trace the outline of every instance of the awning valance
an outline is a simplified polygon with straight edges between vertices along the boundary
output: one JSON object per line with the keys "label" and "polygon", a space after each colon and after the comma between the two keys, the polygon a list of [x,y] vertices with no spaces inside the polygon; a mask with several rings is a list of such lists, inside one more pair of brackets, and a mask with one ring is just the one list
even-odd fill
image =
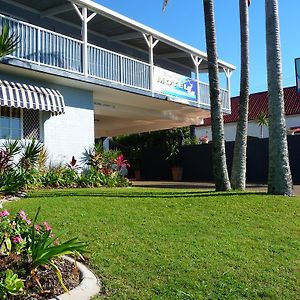
{"label": "awning valance", "polygon": [[56,114],[64,113],[64,99],[62,95],[58,90],[35,86],[12,82],[4,81],[6,80],[0,81],[0,105],[3,106],[31,109],[37,110],[48,111],[52,112]]}

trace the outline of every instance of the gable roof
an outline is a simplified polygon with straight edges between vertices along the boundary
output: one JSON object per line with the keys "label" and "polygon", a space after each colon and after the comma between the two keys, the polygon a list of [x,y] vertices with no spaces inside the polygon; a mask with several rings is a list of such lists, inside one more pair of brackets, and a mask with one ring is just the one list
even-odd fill
{"label": "gable roof", "polygon": [[[249,100],[249,111],[248,120],[255,120],[258,116],[260,112],[264,112],[268,116],[268,92],[268,91],[251,94]],[[300,114],[300,102],[297,97],[297,89],[294,85],[293,87],[284,88],[285,113],[287,115],[295,115]],[[224,123],[232,123],[238,121],[238,109],[240,98],[239,96],[231,98],[231,115],[224,115]],[[201,126],[211,125],[211,118],[206,118]]]}

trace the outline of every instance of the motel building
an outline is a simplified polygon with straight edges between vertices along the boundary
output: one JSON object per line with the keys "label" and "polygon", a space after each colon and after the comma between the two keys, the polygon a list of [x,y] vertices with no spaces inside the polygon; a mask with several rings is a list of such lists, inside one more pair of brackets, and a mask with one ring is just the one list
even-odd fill
{"label": "motel building", "polygon": [[[12,55],[4,57],[0,62],[0,139],[37,139],[45,145],[52,161],[63,162],[69,161],[72,156],[80,158],[83,152],[93,144],[96,138],[151,131],[198,124],[210,115],[209,85],[200,81],[200,77],[208,73],[207,54],[89,0],[54,0],[48,1],[26,0],[0,0],[0,24],[7,23],[20,40],[19,46]],[[235,67],[230,64],[219,60],[219,72],[225,79],[225,88],[220,90],[224,113],[230,113],[230,76]]]}

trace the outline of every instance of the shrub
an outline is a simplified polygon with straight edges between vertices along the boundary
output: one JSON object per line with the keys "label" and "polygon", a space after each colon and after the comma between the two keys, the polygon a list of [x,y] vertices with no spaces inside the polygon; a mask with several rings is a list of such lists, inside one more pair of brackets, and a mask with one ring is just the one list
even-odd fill
{"label": "shrub", "polygon": [[1,150],[0,148],[0,192],[7,194],[14,194],[31,189],[42,188],[64,188],[87,187],[94,187],[107,186],[111,187],[118,186],[129,186],[129,181],[123,178],[127,173],[128,162],[120,152],[112,150],[104,151],[102,145],[97,145],[86,151],[84,161],[87,167],[82,171],[74,156],[68,164],[51,167],[47,167],[46,163],[48,155],[46,150],[41,143],[33,140],[24,142],[14,141],[5,141]]}

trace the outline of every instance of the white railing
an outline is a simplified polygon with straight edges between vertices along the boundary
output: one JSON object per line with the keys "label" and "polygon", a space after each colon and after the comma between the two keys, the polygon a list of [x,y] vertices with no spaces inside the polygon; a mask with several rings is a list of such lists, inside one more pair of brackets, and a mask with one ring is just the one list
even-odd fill
{"label": "white railing", "polygon": [[[83,74],[83,42],[79,40],[27,23],[0,14],[0,29],[3,21],[7,23],[12,31],[18,36],[21,42],[16,50],[11,56],[17,59],[72,72]],[[88,43],[88,76],[106,80],[128,86],[150,91],[150,64],[138,60],[106,49]],[[200,91],[200,98],[197,103],[210,107],[209,85],[201,82],[199,83]],[[222,108],[226,111],[230,110],[230,101],[227,90],[221,89]]]}

